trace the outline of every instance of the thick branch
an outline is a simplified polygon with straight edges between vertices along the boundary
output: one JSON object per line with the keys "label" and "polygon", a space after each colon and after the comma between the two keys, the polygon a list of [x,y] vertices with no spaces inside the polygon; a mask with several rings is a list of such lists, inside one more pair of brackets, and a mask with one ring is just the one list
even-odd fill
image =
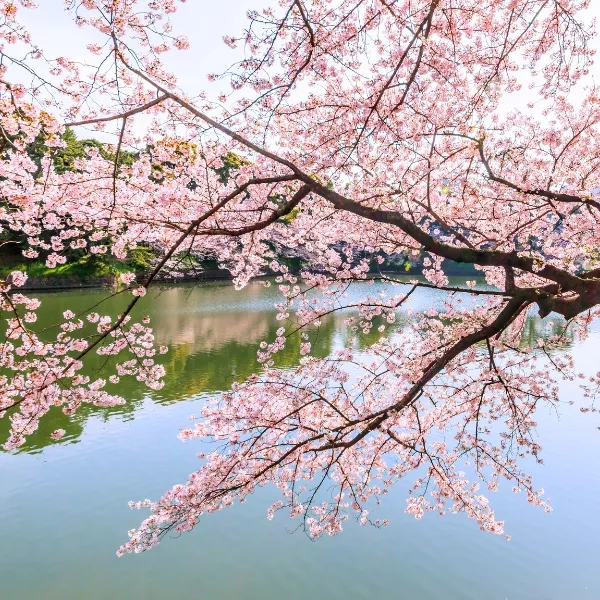
{"label": "thick branch", "polygon": [[425,369],[422,376],[411,388],[402,399],[373,416],[373,419],[366,428],[348,442],[336,442],[317,449],[322,450],[339,447],[351,447],[383,424],[392,413],[401,411],[417,399],[424,387],[448,365],[453,359],[466,350],[477,343],[491,338],[505,330],[518,314],[529,304],[520,297],[516,297],[510,300],[492,323],[466,336],[458,341]]}
{"label": "thick branch", "polygon": [[536,265],[533,258],[520,256],[515,252],[507,252],[456,247],[445,244],[439,241],[404,216],[400,212],[383,210],[370,207],[350,199],[311,180],[316,192],[331,202],[335,208],[347,211],[370,220],[396,226],[423,246],[425,250],[442,257],[460,263],[469,263],[484,266],[512,267],[519,269],[560,284],[566,289],[586,293],[589,289],[589,283],[577,276],[547,264],[540,269],[536,269]]}
{"label": "thick branch", "polygon": [[85,120],[65,123],[65,127],[82,126],[80,125],[93,124],[103,122],[107,122],[119,119],[127,119],[127,118],[140,113],[166,100],[169,96],[165,94],[145,104],[144,104],[125,112],[105,117],[90,118]]}

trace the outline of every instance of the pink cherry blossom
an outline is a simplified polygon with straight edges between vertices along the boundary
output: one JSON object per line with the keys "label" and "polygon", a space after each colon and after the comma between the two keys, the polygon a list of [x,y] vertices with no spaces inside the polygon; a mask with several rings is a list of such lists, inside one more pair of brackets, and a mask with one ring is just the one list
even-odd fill
{"label": "pink cherry blossom", "polygon": [[22,287],[26,283],[27,279],[27,274],[23,272],[19,271],[13,271],[10,275],[10,281],[14,286],[18,287]]}
{"label": "pink cherry blossom", "polygon": [[[132,319],[158,275],[175,278],[208,258],[230,272],[238,289],[267,272],[280,293],[275,308],[280,328],[256,347],[260,369],[202,408],[202,417],[181,432],[180,438],[219,442],[184,484],[176,485],[157,501],[132,504],[151,512],[118,553],[148,550],[170,531],[189,531],[206,515],[242,501],[258,487],[272,483],[282,495],[267,511],[267,517],[284,511],[312,537],[338,534],[350,519],[383,527],[386,495],[401,479],[411,485],[405,511],[419,520],[430,513],[465,513],[484,530],[500,536],[506,527],[487,496],[504,484],[547,512],[552,506],[525,466],[542,462],[535,412],[560,405],[559,378],[581,383],[583,411],[593,413],[600,390],[600,374],[577,374],[565,340],[588,335],[591,322],[600,314],[600,163],[595,157],[600,125],[600,96],[592,74],[594,26],[584,0],[415,0],[410,2],[285,0],[260,13],[250,11],[247,29],[224,37],[227,46],[244,46],[244,59],[217,80],[231,85],[231,94],[183,92],[163,56],[189,47],[185,33],[172,31],[177,0],[66,3],[67,16],[93,40],[84,56],[54,56],[38,44],[20,21],[21,12],[35,8],[30,0],[0,0],[0,47],[17,47],[25,62],[4,56],[0,70],[1,181],[0,228],[19,239],[22,255],[55,268],[83,255],[125,260],[140,244],[153,249],[157,260],[127,295],[129,304],[116,316],[102,306],[67,311],[42,335],[34,324],[45,303],[19,293],[27,275],[17,271],[0,283],[0,307],[7,330],[0,346],[0,416],[10,419],[9,450],[20,447],[52,408],[71,416],[84,405],[111,406],[124,402],[117,387],[126,377],[160,390],[165,372],[148,318]],[[65,171],[54,160],[68,126],[115,140],[101,150],[92,146]],[[327,359],[315,354],[318,329],[333,313],[341,314],[347,336]],[[444,271],[444,261],[475,265],[487,285],[453,284]],[[535,309],[542,318],[554,312],[554,326],[530,341],[525,334],[528,314]],[[420,312],[410,304],[420,287],[438,290],[446,299]],[[401,278],[385,273],[387,258],[420,266],[422,277]],[[277,355],[298,347],[296,367],[275,369]],[[106,373],[86,375],[94,354],[111,359]],[[34,160],[27,148],[42,135],[48,152]],[[287,268],[291,258],[302,260],[299,273]],[[372,336],[368,351],[360,350],[361,336]],[[119,159],[129,148],[137,149],[130,162]],[[528,99],[516,109],[514,99],[525,92]],[[126,272],[119,281],[131,285],[135,277]]]}

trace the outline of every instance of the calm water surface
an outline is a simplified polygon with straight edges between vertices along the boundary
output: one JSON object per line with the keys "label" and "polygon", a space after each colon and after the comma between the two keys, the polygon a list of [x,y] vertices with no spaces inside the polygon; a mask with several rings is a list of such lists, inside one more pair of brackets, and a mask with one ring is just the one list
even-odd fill
{"label": "calm water surface", "polygon": [[[542,410],[537,420],[546,463],[533,469],[537,484],[544,487],[555,508],[551,515],[529,506],[523,498],[506,491],[493,495],[497,514],[506,520],[512,542],[483,533],[464,516],[427,516],[419,522],[404,514],[405,496],[401,488],[387,496],[377,514],[391,519],[391,526],[380,530],[349,523],[342,535],[313,542],[301,533],[289,534],[292,523],[282,514],[269,522],[264,515],[274,492],[266,489],[243,504],[204,518],[194,532],[164,542],[150,552],[117,559],[114,552],[125,539],[127,530],[137,525],[145,513],[129,510],[127,501],[155,497],[197,468],[201,442],[180,443],[176,436],[209,395],[254,372],[257,343],[273,337],[278,325],[273,307],[278,292],[255,283],[238,293],[228,284],[162,287],[151,292],[142,310],[152,316],[157,342],[172,347],[165,357],[168,374],[166,386],[156,393],[130,383],[120,389],[130,402],[119,409],[87,408],[70,421],[58,411],[44,420],[39,432],[16,454],[0,454],[0,599],[5,600],[200,598],[204,600],[349,600],[366,599],[431,600],[561,600],[600,599],[598,568],[600,531],[599,420],[579,412],[576,406],[557,415]],[[38,294],[47,312],[87,307],[107,294],[104,290]],[[322,322],[315,351],[324,357],[348,336],[341,314]],[[578,367],[588,372],[599,371],[600,336],[596,330],[587,341],[572,344]],[[406,308],[418,312],[441,301],[442,295],[421,290]],[[295,340],[278,360],[281,367],[293,366],[299,358]],[[525,335],[532,340],[546,324],[532,316]],[[49,443],[48,434],[60,426],[68,431],[62,441]],[[563,386],[564,396],[578,403],[581,395],[575,387]],[[358,343],[365,348],[377,337],[363,338]],[[0,433],[5,440],[7,423],[1,420]],[[400,313],[398,328],[411,316]],[[118,310],[119,298],[111,306]]]}

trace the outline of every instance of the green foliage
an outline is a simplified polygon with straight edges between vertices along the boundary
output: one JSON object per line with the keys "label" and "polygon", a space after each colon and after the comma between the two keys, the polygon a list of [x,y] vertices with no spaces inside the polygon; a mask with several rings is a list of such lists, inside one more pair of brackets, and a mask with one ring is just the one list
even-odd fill
{"label": "green foliage", "polygon": [[283,221],[286,225],[290,225],[300,212],[300,208],[295,208],[287,214],[282,217],[281,216],[282,223]]}
{"label": "green foliage", "polygon": [[141,245],[130,251],[127,260],[122,263],[128,266],[130,271],[138,272],[147,270],[152,267],[157,256],[156,252],[151,246]]}
{"label": "green foliage", "polygon": [[227,184],[231,176],[232,172],[239,170],[244,164],[249,164],[236,154],[233,152],[228,152],[226,156],[222,158],[223,165],[224,166],[214,170],[219,176],[219,181],[224,184]]}
{"label": "green foliage", "polygon": [[0,267],[0,278],[6,277],[9,273],[16,270],[25,271],[31,277],[37,278],[54,277],[66,277],[87,278],[112,276],[127,272],[144,272],[151,268],[156,255],[152,248],[145,246],[140,246],[131,251],[127,259],[122,261],[109,254],[101,255],[86,254],[78,259],[53,268],[48,268],[43,261],[17,262],[10,263],[4,262]]}
{"label": "green foliage", "polygon": [[[68,263],[51,269],[40,260],[23,262],[21,251],[25,242],[24,236],[7,228],[2,229],[0,225],[0,278],[15,270],[24,270],[32,277],[40,278],[49,277],[78,277],[83,278],[108,276],[130,271],[139,272],[148,270],[152,266],[156,253],[150,246],[140,246],[131,251],[127,259],[122,262],[110,254],[92,255],[80,250],[68,251]],[[43,132],[39,134],[34,142],[27,147],[27,153],[38,167],[36,177],[42,176],[41,167],[43,158],[50,155],[57,173],[63,173],[74,170],[77,159],[86,160],[91,150],[96,150],[102,158],[113,163],[116,158],[116,150],[94,139],[79,140],[71,128],[67,128],[61,137],[66,145],[62,148],[51,148],[46,145],[46,136]],[[130,166],[136,160],[137,154],[121,149],[117,162],[119,167]],[[44,236],[50,236],[53,232],[45,231]]]}
{"label": "green foliage", "polygon": [[[75,160],[80,159],[85,159],[91,149],[96,149],[105,160],[114,162],[117,153],[110,150],[106,144],[94,139],[78,139],[72,129],[67,128],[61,136],[66,145],[62,148],[50,148],[45,144],[46,136],[42,131],[34,142],[27,147],[27,153],[38,167],[37,177],[41,175],[41,161],[46,156],[51,156],[56,171],[61,174],[66,172],[75,170]],[[137,154],[124,150],[119,151],[118,167],[129,166],[136,160]]]}

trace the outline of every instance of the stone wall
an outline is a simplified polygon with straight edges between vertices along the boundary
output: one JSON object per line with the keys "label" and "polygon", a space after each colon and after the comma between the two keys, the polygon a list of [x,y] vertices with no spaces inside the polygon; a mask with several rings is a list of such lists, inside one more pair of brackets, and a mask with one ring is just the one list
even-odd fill
{"label": "stone wall", "polygon": [[[93,277],[86,278],[62,276],[56,277],[29,277],[25,285],[19,289],[36,290],[46,290],[69,289],[100,287],[112,287],[118,285],[118,276],[109,275],[111,276]],[[232,278],[228,270],[221,269],[204,270],[196,274],[187,275],[181,278],[166,278],[159,275],[154,282],[164,282],[199,281],[228,280]],[[149,273],[138,273],[136,280],[142,283],[149,275]]]}

